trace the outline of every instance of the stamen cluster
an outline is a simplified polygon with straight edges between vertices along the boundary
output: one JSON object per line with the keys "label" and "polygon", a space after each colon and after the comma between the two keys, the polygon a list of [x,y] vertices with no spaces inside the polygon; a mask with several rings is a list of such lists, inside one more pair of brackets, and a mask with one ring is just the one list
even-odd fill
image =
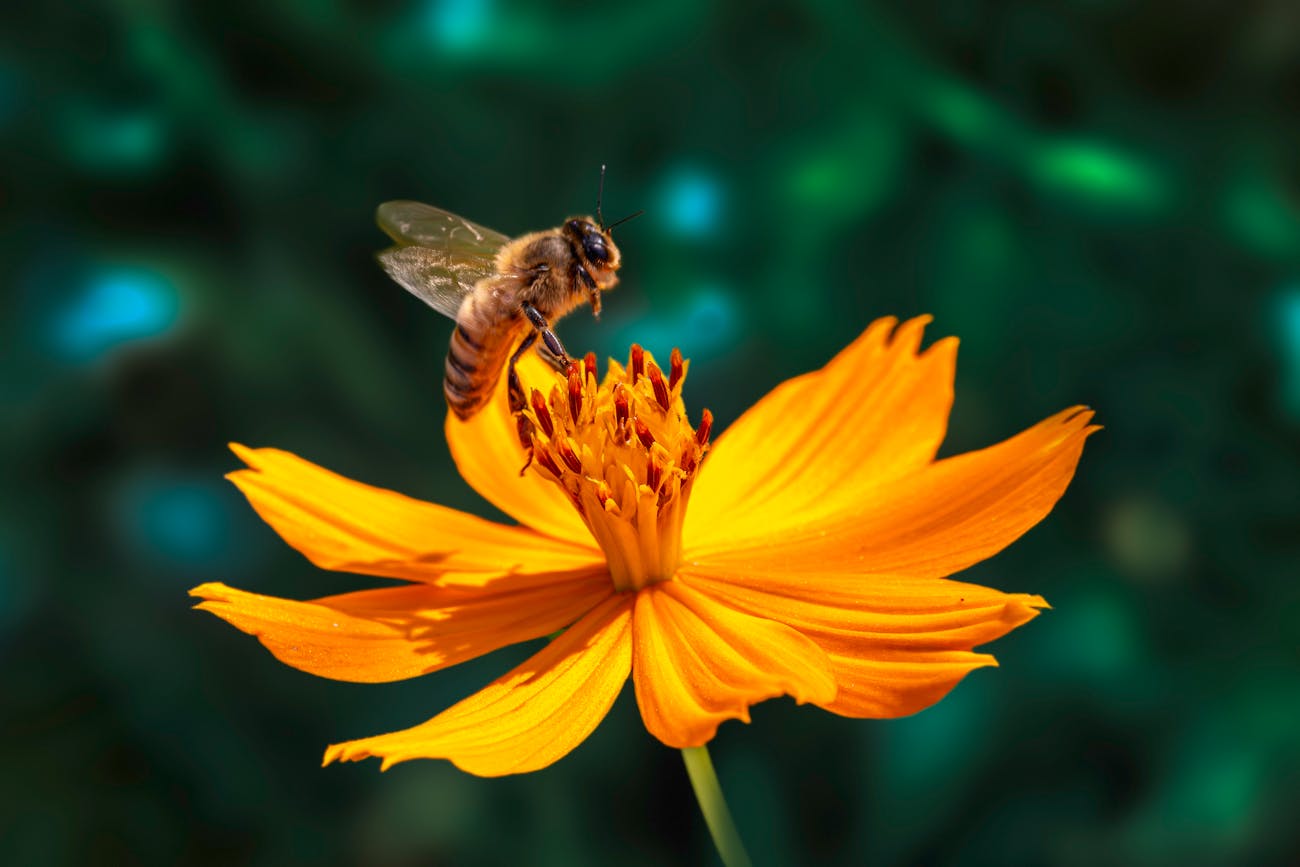
{"label": "stamen cluster", "polygon": [[671,578],[680,560],[681,527],[692,483],[709,446],[712,416],[706,408],[698,430],[689,423],[680,394],[689,363],[674,348],[667,377],[641,346],[633,344],[626,367],[611,359],[605,379],[598,383],[596,357],[592,352],[557,377],[547,393],[534,388],[521,412],[521,431],[530,430],[534,470],[563,488],[606,555],[613,583],[621,590],[631,590]]}

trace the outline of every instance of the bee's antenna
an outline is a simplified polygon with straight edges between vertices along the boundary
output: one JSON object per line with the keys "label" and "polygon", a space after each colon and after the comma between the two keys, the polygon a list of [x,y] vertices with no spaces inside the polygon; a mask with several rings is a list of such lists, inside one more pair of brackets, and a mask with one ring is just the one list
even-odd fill
{"label": "bee's antenna", "polygon": [[605,230],[602,211],[603,189],[606,170],[606,165],[602,163],[601,168],[596,211],[597,221],[601,228]]}
{"label": "bee's antenna", "polygon": [[627,222],[645,213],[644,208],[616,221],[608,226],[601,227],[606,231],[610,231],[617,226]]}

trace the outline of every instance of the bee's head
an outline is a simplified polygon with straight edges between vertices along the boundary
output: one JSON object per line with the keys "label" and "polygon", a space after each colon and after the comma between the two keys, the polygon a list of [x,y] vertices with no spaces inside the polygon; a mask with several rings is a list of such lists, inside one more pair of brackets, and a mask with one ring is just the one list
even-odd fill
{"label": "bee's head", "polygon": [[616,272],[621,264],[620,253],[612,238],[611,233],[589,217],[575,217],[566,221],[564,231],[570,242],[591,289],[601,291],[611,289],[617,282]]}

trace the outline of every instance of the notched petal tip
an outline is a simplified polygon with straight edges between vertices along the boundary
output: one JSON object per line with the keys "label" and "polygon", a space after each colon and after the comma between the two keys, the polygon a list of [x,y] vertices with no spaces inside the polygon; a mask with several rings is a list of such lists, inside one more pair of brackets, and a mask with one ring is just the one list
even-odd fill
{"label": "notched petal tip", "polygon": [[242,627],[239,622],[239,604],[243,598],[274,598],[272,597],[259,597],[255,594],[250,594],[220,582],[208,582],[190,589],[187,595],[200,601],[191,606],[191,610],[207,612],[257,638],[257,633]]}
{"label": "notched petal tip", "polygon": [[230,451],[246,466],[226,474],[227,479],[238,473],[252,475],[262,473],[272,473],[278,465],[281,468],[294,462],[308,463],[293,452],[271,447],[252,447],[232,441],[226,444]]}
{"label": "notched petal tip", "polygon": [[240,443],[231,441],[226,445],[230,450],[245,466],[224,473],[223,477],[243,490],[241,480],[259,474],[261,470],[258,459],[258,454],[262,449],[248,447]]}
{"label": "notched petal tip", "polygon": [[887,345],[892,348],[897,348],[909,353],[915,354],[918,350],[926,327],[934,320],[930,314],[923,314],[903,322],[888,336]]}
{"label": "notched petal tip", "polygon": [[250,447],[235,441],[231,441],[226,444],[233,453],[251,467],[254,456],[258,449]]}
{"label": "notched petal tip", "polygon": [[[377,756],[380,760],[379,770],[382,774],[396,765],[421,756],[396,758],[374,754],[364,749],[352,748],[350,743],[333,744],[326,748],[321,765],[323,769],[334,763],[358,763]],[[453,759],[452,764],[458,764]]]}
{"label": "notched petal tip", "polygon": [[1023,625],[1036,618],[1045,610],[1051,609],[1049,604],[1040,596],[1033,596],[1025,594],[1011,594],[1003,609],[1000,621],[1001,627],[999,632],[983,640],[976,642],[974,646],[986,643]]}
{"label": "notched petal tip", "polygon": [[206,600],[217,600],[223,598],[231,588],[221,582],[206,582],[190,589],[186,594],[190,596]]}
{"label": "notched petal tip", "polygon": [[1010,594],[1009,604],[1021,606],[1030,610],[1036,615],[1043,609],[1051,609],[1052,606],[1041,595],[1033,594]]}
{"label": "notched petal tip", "polygon": [[1075,405],[1059,412],[1040,423],[1038,427],[1045,427],[1056,424],[1071,431],[1077,430],[1089,434],[1101,429],[1101,425],[1093,425],[1089,424],[1096,415],[1096,410],[1086,405]]}
{"label": "notched petal tip", "polygon": [[[329,745],[324,752],[321,766],[325,767],[336,762],[353,762],[361,760],[369,756],[357,754],[357,751],[348,749],[349,743],[343,743]],[[386,761],[380,770],[388,770]]]}

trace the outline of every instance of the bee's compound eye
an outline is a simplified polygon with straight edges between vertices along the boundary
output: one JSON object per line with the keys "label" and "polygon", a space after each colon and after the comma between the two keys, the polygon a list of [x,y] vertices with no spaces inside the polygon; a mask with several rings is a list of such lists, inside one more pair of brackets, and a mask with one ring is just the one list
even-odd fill
{"label": "bee's compound eye", "polygon": [[603,237],[601,235],[592,233],[585,236],[583,240],[584,253],[589,262],[599,264],[605,264],[609,259],[609,253]]}

